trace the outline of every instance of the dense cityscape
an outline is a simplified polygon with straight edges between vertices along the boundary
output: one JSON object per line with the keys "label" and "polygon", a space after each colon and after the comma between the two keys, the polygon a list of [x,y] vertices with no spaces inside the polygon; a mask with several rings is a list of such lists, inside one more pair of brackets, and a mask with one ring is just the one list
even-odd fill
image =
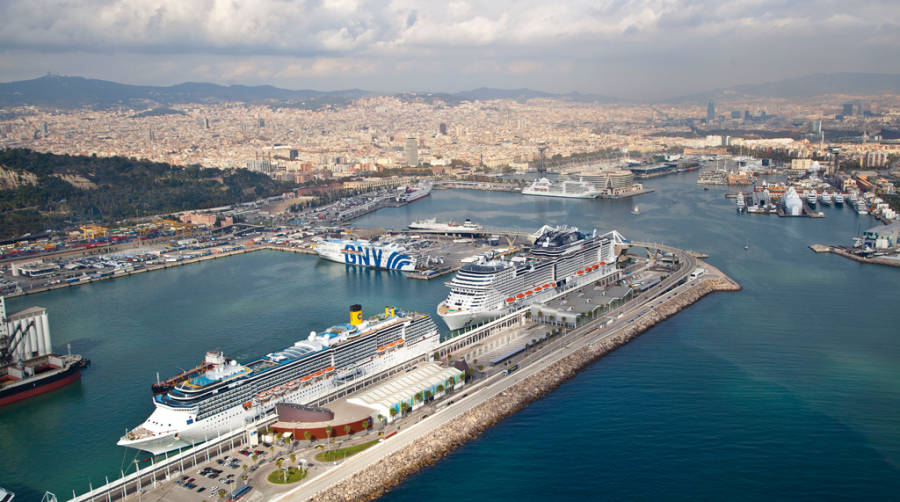
{"label": "dense cityscape", "polygon": [[11,0],[0,7],[7,22],[0,33],[0,502],[166,501],[171,502],[554,500],[893,500],[900,491],[900,346],[894,302],[900,255],[900,70],[895,59],[897,6],[864,0],[850,10],[839,4],[652,2],[587,3],[292,1],[164,3],[98,0],[54,6]]}

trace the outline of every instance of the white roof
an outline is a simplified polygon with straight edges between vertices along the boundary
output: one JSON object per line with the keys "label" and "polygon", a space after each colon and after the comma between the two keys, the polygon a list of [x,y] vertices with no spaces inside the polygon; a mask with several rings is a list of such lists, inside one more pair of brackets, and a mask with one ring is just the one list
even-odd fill
{"label": "white roof", "polygon": [[348,400],[358,404],[378,410],[382,410],[393,407],[398,403],[409,400],[417,394],[440,384],[444,384],[451,377],[458,379],[463,375],[462,371],[453,367],[446,368],[434,363],[426,363],[412,371],[402,375]]}

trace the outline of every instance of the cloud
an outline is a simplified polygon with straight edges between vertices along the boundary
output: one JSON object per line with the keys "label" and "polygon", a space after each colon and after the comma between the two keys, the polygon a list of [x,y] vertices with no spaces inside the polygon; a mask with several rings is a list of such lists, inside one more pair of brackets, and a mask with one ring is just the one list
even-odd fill
{"label": "cloud", "polygon": [[[413,0],[5,0],[0,5],[0,38],[0,50],[8,60],[0,64],[0,72],[9,78],[28,76],[27,72],[65,71],[69,68],[97,68],[94,76],[113,79],[154,68],[179,80],[243,80],[247,83],[322,83],[329,88],[353,83],[377,85],[384,89],[450,90],[483,85],[542,87],[548,90],[629,93],[674,83],[696,90],[744,80],[759,81],[830,67],[846,71],[900,71],[896,55],[900,15],[900,1],[865,0],[854,2],[852,10],[837,0],[569,0],[565,2],[515,0],[430,2]],[[745,61],[767,75],[756,76],[734,61]],[[668,72],[665,82],[646,82]]]}

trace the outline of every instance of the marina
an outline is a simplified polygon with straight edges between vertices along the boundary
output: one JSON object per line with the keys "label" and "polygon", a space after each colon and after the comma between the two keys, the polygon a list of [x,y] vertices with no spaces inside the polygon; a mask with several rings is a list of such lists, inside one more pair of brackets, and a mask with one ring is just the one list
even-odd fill
{"label": "marina", "polygon": [[[386,297],[413,310],[434,313],[435,306],[447,293],[440,281],[411,281],[394,272],[348,267],[307,256],[262,250],[223,260],[205,260],[190,267],[169,268],[119,281],[103,281],[9,301],[39,303],[59,314],[57,343],[72,343],[74,351],[89,352],[93,361],[104,360],[105,368],[94,365],[79,384],[61,390],[57,399],[18,403],[6,409],[7,424],[14,424],[21,434],[6,434],[4,448],[16,449],[19,437],[38,437],[63,413],[80,426],[79,435],[89,427],[89,444],[68,437],[95,461],[88,465],[57,458],[54,471],[44,482],[30,481],[24,465],[3,464],[11,481],[4,485],[27,499],[47,488],[63,495],[76,487],[80,494],[123,466],[121,449],[108,446],[122,434],[121,428],[105,426],[94,417],[104,416],[103,423],[135,424],[146,418],[151,394],[147,387],[159,370],[196,367],[198,347],[208,347],[210,340],[237,359],[258,355],[255,342],[246,339],[246,330],[264,328],[274,345],[290,345],[301,334],[343,316],[344,309],[304,292],[309,283],[364,304],[382,305]],[[832,225],[810,225],[802,220],[784,220],[804,238],[783,239],[783,223],[765,223],[764,219],[736,219],[734,225],[741,231],[705,236],[701,231],[733,214],[733,200],[690,193],[688,175],[658,179],[654,193],[641,201],[641,219],[630,215],[631,206],[609,201],[531,199],[529,203],[516,194],[492,193],[492,199],[479,202],[466,191],[437,191],[416,203],[417,214],[411,218],[402,214],[407,208],[387,208],[359,219],[356,226],[378,228],[402,228],[412,221],[435,216],[462,221],[467,217],[492,228],[521,228],[523,222],[535,229],[548,220],[540,212],[558,214],[556,222],[591,228],[593,222],[581,215],[591,214],[633,238],[659,238],[678,246],[701,249],[744,286],[740,303],[723,296],[707,299],[612,356],[602,365],[622,374],[614,376],[594,367],[578,379],[614,378],[615,385],[637,385],[636,391],[669,379],[710,397],[721,406],[722,398],[708,388],[710,372],[728,381],[745,382],[746,377],[680,348],[685,339],[734,360],[747,362],[746,347],[770,344],[774,336],[790,355],[795,353],[785,328],[771,323],[780,317],[801,315],[817,334],[839,348],[842,344],[835,334],[851,328],[844,319],[831,320],[828,327],[815,319],[827,317],[822,306],[830,294],[826,287],[810,292],[806,283],[793,281],[791,270],[811,270],[822,280],[838,274],[848,287],[889,288],[887,280],[863,269],[851,276],[835,261],[810,260],[808,243],[842,239],[856,227],[857,214],[847,211],[828,215]],[[568,383],[495,427],[499,434],[521,420],[539,421],[534,427],[550,427],[550,415],[539,411],[575,398],[582,402],[571,418],[588,421],[594,398]],[[820,420],[799,409],[781,410],[765,399],[753,406],[796,421]],[[843,466],[844,482],[857,487],[860,469],[879,469],[862,457]],[[777,242],[781,247],[777,261],[768,247],[754,244],[741,261],[728,260],[730,246],[742,250],[748,238],[752,243]],[[405,483],[388,497],[399,500],[438,480],[430,476]],[[138,345],[126,350],[156,355],[136,361],[120,358],[125,346],[112,333],[131,332],[130,342]],[[630,434],[615,424],[602,434],[606,448],[616,451],[627,446],[613,436]],[[776,371],[774,379],[802,397],[811,392],[796,383],[788,371]],[[830,447],[856,455],[853,435],[834,434]],[[767,319],[752,318],[737,304],[763,302],[771,312]],[[667,361],[677,367],[695,367],[676,376],[657,369],[642,375],[636,373]],[[469,464],[492,469],[478,453],[480,441],[465,447]],[[854,370],[847,368],[815,376],[817,382],[844,379]],[[690,213],[693,221],[675,227],[667,214],[673,209]],[[92,390],[110,374],[117,374],[117,383],[100,396]],[[722,315],[741,320],[733,333],[721,334]],[[295,329],[298,300],[311,316],[300,330]],[[875,392],[865,377],[850,386],[847,392]],[[897,440],[891,431],[876,429],[879,444],[891,445]],[[30,446],[35,459],[50,458],[52,447]],[[452,470],[460,467],[452,455],[433,469]],[[877,302],[841,306],[863,312],[879,307]],[[111,393],[122,406],[111,410],[103,406]],[[217,308],[197,316],[197,300]],[[168,312],[165,316],[137,305],[157,304]],[[133,319],[178,319],[170,326]],[[876,359],[887,357],[894,346],[881,344]],[[647,460],[663,471],[672,467],[663,459]],[[838,396],[820,390],[816,396],[839,403]],[[850,411],[850,424],[866,423],[863,416]],[[473,216],[501,208],[501,213],[488,219]],[[190,307],[174,300],[186,295],[196,300]],[[528,446],[551,458],[555,454],[540,445]],[[684,391],[674,385],[662,384],[668,391],[680,396]],[[295,298],[289,305],[269,301],[273,298]],[[789,429],[773,431],[777,435],[803,433]],[[645,420],[622,409],[630,421]],[[584,204],[596,204],[594,212],[586,212]],[[741,468],[741,460],[732,459],[732,468]],[[106,305],[101,316],[94,304]],[[177,338],[174,333],[188,333],[187,339]],[[727,311],[717,315],[714,309],[726,307]],[[720,334],[697,338],[701,332]],[[807,358],[824,351],[817,347]]]}

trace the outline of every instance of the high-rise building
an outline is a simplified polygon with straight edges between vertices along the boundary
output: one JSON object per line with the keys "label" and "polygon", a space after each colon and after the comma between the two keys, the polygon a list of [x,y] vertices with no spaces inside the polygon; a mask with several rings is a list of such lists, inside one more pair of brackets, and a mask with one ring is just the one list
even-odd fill
{"label": "high-rise building", "polygon": [[203,120],[203,124],[205,129],[209,129],[210,127],[210,123],[208,118],[204,118]]}
{"label": "high-rise building", "polygon": [[441,124],[440,122],[439,128],[440,134],[445,135],[447,135],[447,124],[442,122]]}
{"label": "high-rise building", "polygon": [[853,110],[854,106],[853,103],[844,103],[842,106],[842,114],[846,117],[852,116],[853,114]]}
{"label": "high-rise building", "polygon": [[713,122],[715,119],[715,107],[714,103],[711,99],[708,104],[707,111],[707,122]]}
{"label": "high-rise building", "polygon": [[48,126],[47,122],[42,122],[41,129],[42,134],[45,138],[48,134]]}
{"label": "high-rise building", "polygon": [[265,121],[263,118],[259,118],[257,124],[259,128],[264,128],[265,126]]}
{"label": "high-rise building", "polygon": [[414,137],[407,137],[405,144],[405,156],[406,166],[413,167],[418,166],[418,162],[417,139]]}

